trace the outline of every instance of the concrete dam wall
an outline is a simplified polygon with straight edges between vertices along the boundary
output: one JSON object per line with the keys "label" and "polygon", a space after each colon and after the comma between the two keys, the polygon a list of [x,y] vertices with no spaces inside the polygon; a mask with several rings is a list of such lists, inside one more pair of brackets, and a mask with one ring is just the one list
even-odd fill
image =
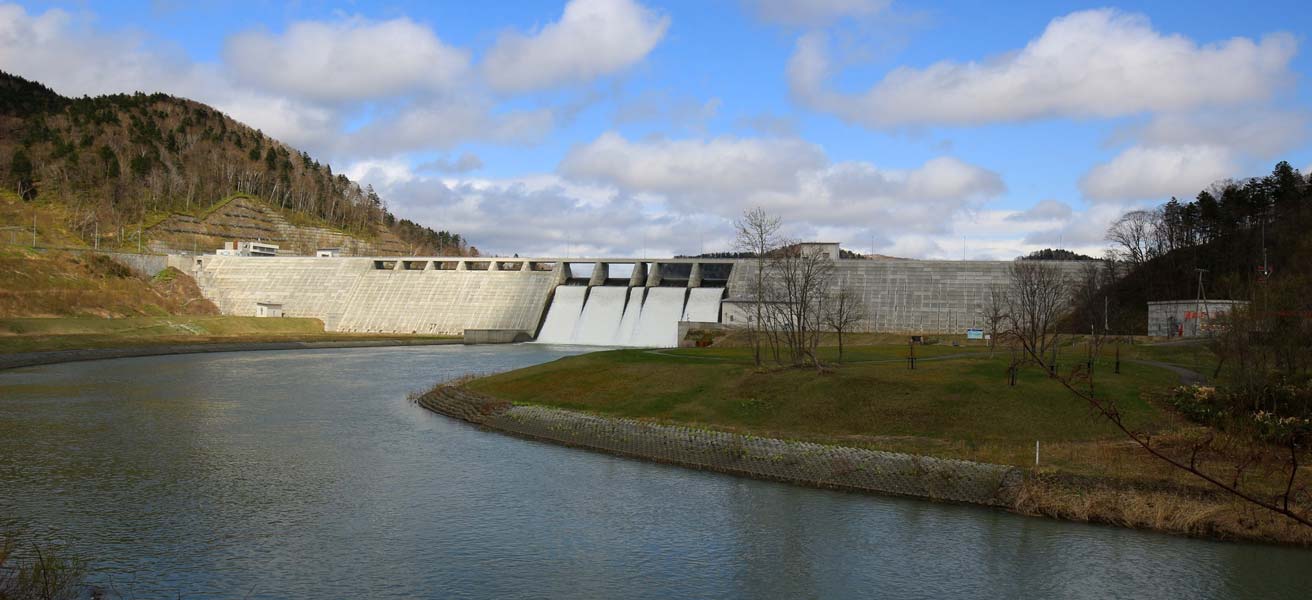
{"label": "concrete dam wall", "polygon": [[363,258],[261,257],[206,256],[197,258],[192,270],[204,294],[225,314],[254,316],[259,303],[279,304],[285,316],[320,318],[328,331],[461,335],[465,329],[502,329],[535,332],[556,278],[552,271],[465,270],[422,269],[432,261],[382,260]]}
{"label": "concrete dam wall", "polygon": [[[960,261],[878,259],[874,260],[835,260],[833,290],[846,289],[855,292],[865,306],[866,320],[855,330],[894,333],[963,333],[966,328],[983,327],[981,310],[993,287],[1008,285],[1012,261]],[[728,324],[749,322],[753,306],[750,300],[751,278],[754,272],[744,260],[729,282],[729,298],[724,302],[723,321]],[[1074,278],[1085,263],[1074,261],[1049,261]]]}
{"label": "concrete dam wall", "polygon": [[[468,329],[521,331],[543,343],[619,346],[677,346],[679,322],[717,322],[746,325],[753,311],[749,291],[755,261],[726,259],[523,259],[450,257],[327,258],[287,257],[172,256],[170,264],[193,272],[203,292],[226,314],[255,315],[260,304],[277,304],[283,315],[320,318],[329,331],[459,335]],[[981,309],[992,287],[1008,283],[1010,261],[931,261],[927,260],[834,260],[834,291],[845,289],[855,292],[865,305],[867,319],[854,330],[905,333],[956,333],[982,325]],[[1054,262],[1074,277],[1082,263]]]}

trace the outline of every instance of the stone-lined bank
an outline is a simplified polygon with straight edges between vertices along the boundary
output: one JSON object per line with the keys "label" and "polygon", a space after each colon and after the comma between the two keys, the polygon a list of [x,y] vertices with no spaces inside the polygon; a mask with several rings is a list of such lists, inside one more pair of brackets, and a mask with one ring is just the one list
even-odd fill
{"label": "stone-lined bank", "polygon": [[592,415],[538,406],[518,406],[492,399],[456,386],[440,386],[417,399],[418,404],[431,411],[505,433],[626,456],[730,474],[824,488],[897,495],[1011,508],[1024,475],[1014,467],[775,439]]}

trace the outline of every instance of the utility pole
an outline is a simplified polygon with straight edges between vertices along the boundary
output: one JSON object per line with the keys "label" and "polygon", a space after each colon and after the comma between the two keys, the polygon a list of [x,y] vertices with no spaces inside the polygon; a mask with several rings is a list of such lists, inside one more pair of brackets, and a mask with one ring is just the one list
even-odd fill
{"label": "utility pole", "polygon": [[1195,321],[1195,335],[1201,335],[1201,330],[1202,320],[1205,313],[1205,294],[1203,288],[1203,277],[1207,270],[1201,268],[1197,268],[1198,278],[1198,289],[1196,302]]}

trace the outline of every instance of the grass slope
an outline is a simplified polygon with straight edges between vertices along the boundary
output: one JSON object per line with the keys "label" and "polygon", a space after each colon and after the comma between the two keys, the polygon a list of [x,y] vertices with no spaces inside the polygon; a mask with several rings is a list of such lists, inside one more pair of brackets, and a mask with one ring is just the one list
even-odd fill
{"label": "grass slope", "polygon": [[57,251],[38,252],[23,248],[0,246],[0,318],[27,317],[86,316],[109,317],[217,314],[217,308],[202,298],[194,280],[171,268],[151,278],[136,274],[125,266],[103,255]]}
{"label": "grass slope", "polygon": [[[1022,370],[1017,387],[1006,386],[1007,357],[977,351],[961,356],[964,348],[917,347],[918,356],[949,355],[954,358],[920,361],[915,370],[906,369],[904,347],[862,347],[847,354],[866,362],[850,362],[822,376],[808,370],[755,371],[745,349],[659,351],[624,350],[576,356],[471,382],[469,388],[515,402],[540,404],[617,416],[696,424],[749,433],[917,451],[1017,463],[1032,462],[1033,442],[1079,442],[1117,439],[1116,431],[1088,414],[1088,409],[1055,381],[1034,369]],[[1101,380],[1101,392],[1113,396],[1134,426],[1159,429],[1172,421],[1139,394],[1145,387],[1173,385],[1175,376],[1161,369],[1126,363],[1120,375],[1110,375],[1111,364],[1099,365],[1110,374]]]}

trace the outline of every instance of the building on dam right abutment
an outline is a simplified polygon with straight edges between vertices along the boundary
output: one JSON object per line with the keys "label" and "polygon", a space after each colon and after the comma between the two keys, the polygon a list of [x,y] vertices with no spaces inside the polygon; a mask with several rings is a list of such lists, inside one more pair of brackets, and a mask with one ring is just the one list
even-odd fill
{"label": "building on dam right abutment", "polygon": [[[677,346],[680,322],[748,324],[753,305],[750,293],[754,259],[673,258],[667,259],[605,258],[391,257],[170,256],[170,264],[193,274],[201,290],[224,314],[255,316],[261,305],[280,305],[283,316],[319,318],[327,331],[451,335],[462,335],[468,330],[507,332],[506,339],[532,339],[545,343],[615,346]],[[963,333],[967,328],[982,327],[981,308],[993,287],[1008,282],[1010,261],[952,261],[896,259],[840,259],[834,251],[832,287],[855,292],[865,306],[866,320],[853,330],[923,334]],[[1074,275],[1081,263],[1053,261]]]}

